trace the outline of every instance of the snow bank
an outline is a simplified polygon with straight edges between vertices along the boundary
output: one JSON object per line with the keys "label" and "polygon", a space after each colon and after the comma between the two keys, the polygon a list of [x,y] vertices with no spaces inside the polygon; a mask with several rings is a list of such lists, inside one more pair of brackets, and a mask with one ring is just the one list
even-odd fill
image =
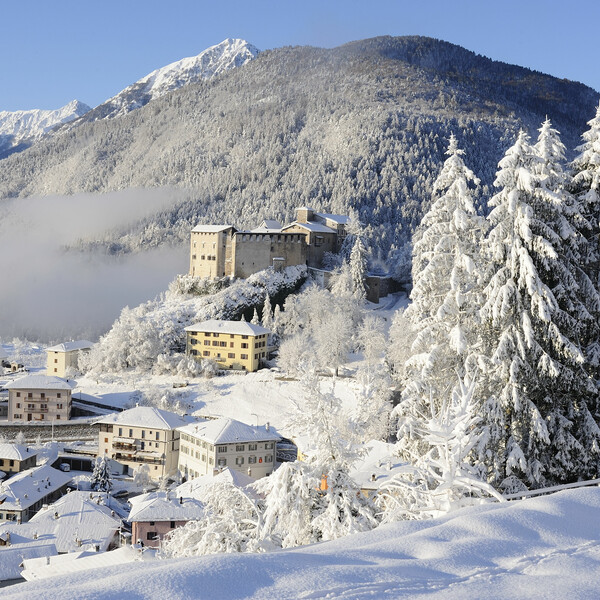
{"label": "snow bank", "polygon": [[432,598],[458,599],[471,598],[597,598],[597,575],[600,570],[600,528],[597,517],[600,506],[600,491],[597,487],[566,491],[549,496],[503,504],[492,504],[465,509],[438,519],[397,523],[335,541],[270,554],[218,555],[148,564],[122,565],[99,577],[86,573],[62,577],[59,585],[51,585],[51,581],[26,583],[3,590],[3,600],[43,597],[47,600],[78,599],[162,598],[194,599],[239,598],[259,599],[336,598],[398,598],[428,595]]}

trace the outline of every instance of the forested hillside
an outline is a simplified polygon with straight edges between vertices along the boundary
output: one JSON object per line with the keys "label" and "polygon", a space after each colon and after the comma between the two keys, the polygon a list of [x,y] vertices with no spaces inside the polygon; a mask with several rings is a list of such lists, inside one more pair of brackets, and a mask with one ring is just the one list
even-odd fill
{"label": "forested hillside", "polygon": [[135,187],[179,186],[189,189],[189,199],[173,210],[145,220],[129,231],[107,232],[105,239],[83,240],[83,244],[104,245],[112,252],[130,251],[165,241],[186,241],[190,225],[200,222],[232,222],[240,226],[252,226],[265,217],[289,220],[295,206],[310,205],[328,212],[346,213],[354,208],[367,226],[366,236],[376,256],[397,259],[427,206],[447,142],[452,131],[466,152],[465,160],[482,180],[482,198],[488,197],[498,161],[521,127],[533,132],[549,114],[570,149],[576,145],[597,103],[598,94],[586,86],[484,58],[455,45],[423,37],[394,38],[385,37],[351,43],[331,50],[292,46],[265,52],[248,64],[208,82],[187,86],[120,118],[81,125],[0,162],[0,197],[100,192]]}

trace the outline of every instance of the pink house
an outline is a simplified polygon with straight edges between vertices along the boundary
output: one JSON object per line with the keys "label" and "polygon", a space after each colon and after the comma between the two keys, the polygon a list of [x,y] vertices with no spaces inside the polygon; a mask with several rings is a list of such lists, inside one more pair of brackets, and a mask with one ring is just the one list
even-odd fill
{"label": "pink house", "polygon": [[158,547],[162,539],[171,531],[176,528],[185,525],[188,521],[200,519],[203,515],[204,505],[200,501],[193,498],[176,497],[173,493],[158,491],[135,496],[130,499],[131,509],[128,519],[132,526],[132,543],[140,542],[149,547]]}

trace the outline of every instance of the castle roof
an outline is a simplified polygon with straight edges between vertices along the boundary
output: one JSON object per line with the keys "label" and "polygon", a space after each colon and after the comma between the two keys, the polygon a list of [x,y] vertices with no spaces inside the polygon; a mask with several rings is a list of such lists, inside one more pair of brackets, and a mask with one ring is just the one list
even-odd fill
{"label": "castle roof", "polygon": [[236,229],[231,225],[208,225],[200,224],[193,228],[191,232],[208,233],[216,233],[230,229]]}

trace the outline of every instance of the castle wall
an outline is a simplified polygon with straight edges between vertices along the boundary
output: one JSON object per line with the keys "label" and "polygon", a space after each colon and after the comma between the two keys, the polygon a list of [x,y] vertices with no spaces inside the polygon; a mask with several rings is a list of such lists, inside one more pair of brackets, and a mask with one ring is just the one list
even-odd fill
{"label": "castle wall", "polygon": [[306,264],[306,245],[303,235],[286,233],[276,234],[257,234],[238,232],[233,237],[233,254],[234,276],[245,278],[259,271],[272,266],[274,258],[284,258],[284,266]]}

